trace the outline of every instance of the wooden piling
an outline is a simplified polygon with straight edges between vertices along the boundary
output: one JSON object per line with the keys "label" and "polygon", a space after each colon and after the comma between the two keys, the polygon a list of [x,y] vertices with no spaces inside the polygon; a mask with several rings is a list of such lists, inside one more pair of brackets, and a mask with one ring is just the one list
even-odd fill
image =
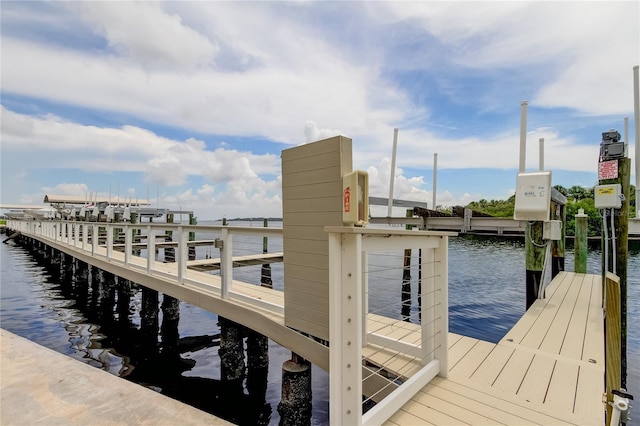
{"label": "wooden piling", "polygon": [[[622,385],[621,332],[621,320],[620,311],[621,305],[620,278],[608,271],[605,278],[605,378],[607,402],[613,402],[613,396],[612,391],[621,389]],[[612,406],[607,404],[606,408],[607,412],[605,424],[609,426],[612,412]]]}
{"label": "wooden piling", "polygon": [[311,424],[312,401],[311,380],[311,366],[310,362],[292,352],[292,359],[284,362],[282,368],[282,391],[281,400],[278,406],[277,410],[280,415],[280,426],[303,426]]}
{"label": "wooden piling", "polygon": [[240,381],[244,378],[245,370],[245,363],[243,337],[243,327],[236,323],[223,317],[219,317],[220,335],[220,339],[219,354],[221,362],[221,380],[233,382]]}
{"label": "wooden piling", "polygon": [[630,198],[630,176],[631,162],[630,158],[625,157],[617,160],[618,164],[618,178],[601,180],[600,179],[599,184],[620,184],[623,196],[621,206],[614,218],[614,229],[616,241],[616,249],[615,253],[610,252],[609,259],[616,255],[616,271],[612,271],[619,277],[620,283],[620,316],[621,338],[621,362],[622,368],[621,383],[623,388],[626,388],[627,370],[627,359],[626,355],[627,349],[627,299],[628,229],[628,225]]}
{"label": "wooden piling", "polygon": [[526,274],[526,309],[528,310],[538,297],[542,284],[542,272],[544,264],[546,246],[543,239],[543,222],[538,221],[527,222],[525,229]]}
{"label": "wooden piling", "polygon": [[575,215],[575,228],[574,251],[574,268],[576,273],[587,273],[587,252],[588,230],[588,215],[584,214],[584,210],[580,209],[578,214]]}
{"label": "wooden piling", "polygon": [[561,235],[560,240],[553,240],[550,242],[551,246],[551,275],[553,280],[559,273],[565,270],[565,245],[566,231],[565,227],[566,221],[566,210],[565,205],[552,202],[551,205],[551,218],[555,220],[560,220],[562,224],[561,229]]}

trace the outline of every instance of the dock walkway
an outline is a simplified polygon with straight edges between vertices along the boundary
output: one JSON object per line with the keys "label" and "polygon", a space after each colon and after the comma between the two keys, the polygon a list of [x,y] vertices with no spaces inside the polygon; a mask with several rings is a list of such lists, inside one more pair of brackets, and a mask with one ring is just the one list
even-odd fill
{"label": "dock walkway", "polygon": [[600,425],[604,423],[604,405],[601,400],[604,390],[604,339],[601,281],[599,276],[561,272],[546,289],[546,299],[538,299],[498,344],[449,333],[449,374],[447,378],[436,377],[388,421],[388,425],[501,424],[548,424]]}
{"label": "dock walkway", "polygon": [[5,425],[157,425],[231,425],[231,423],[127,380],[121,379],[106,372],[29,341],[0,328],[1,380],[0,405],[0,424]]}

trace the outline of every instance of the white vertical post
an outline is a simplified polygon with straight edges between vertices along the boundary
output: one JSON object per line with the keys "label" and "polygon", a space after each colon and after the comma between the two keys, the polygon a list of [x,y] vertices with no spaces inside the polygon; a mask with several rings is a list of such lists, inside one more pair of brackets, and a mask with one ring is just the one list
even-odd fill
{"label": "white vertical post", "polygon": [[178,226],[178,246],[176,255],[177,259],[178,273],[178,283],[183,284],[185,275],[186,276],[188,256],[187,252],[188,242],[188,232],[185,232],[182,226]]}
{"label": "white vertical post", "polygon": [[434,152],[433,169],[433,184],[432,205],[432,209],[436,211],[437,201],[437,160],[438,154]]}
{"label": "white vertical post", "polygon": [[394,134],[392,154],[390,174],[389,199],[388,197],[388,217],[392,216],[393,195],[394,189],[394,184],[396,164],[397,143],[398,133],[398,128],[394,128]]}
{"label": "white vertical post", "polygon": [[446,378],[448,374],[448,272],[448,237],[443,235],[440,239],[440,245],[435,251],[435,281],[436,285],[435,294],[436,311],[435,330],[435,355],[440,363],[440,371],[439,375]]}
{"label": "white vertical post", "polygon": [[368,324],[367,323],[369,299],[369,284],[368,261],[368,253],[364,250],[361,255],[361,267],[362,281],[361,285],[362,303],[362,311],[361,316],[362,326],[362,330],[361,334],[362,338],[362,347],[366,347],[367,343],[368,330],[367,328]]}
{"label": "white vertical post", "polygon": [[539,170],[542,171],[544,170],[544,138],[540,138],[539,141]]}
{"label": "white vertical post", "polygon": [[526,165],[526,140],[527,118],[527,109],[528,103],[525,99],[521,103],[521,116],[520,139],[520,145],[519,172],[521,173],[525,171]]}
{"label": "white vertical post", "polygon": [[124,261],[124,266],[128,266],[130,262],[132,253],[132,234],[127,225],[126,224],[124,228],[125,236]]}
{"label": "white vertical post", "polygon": [[89,225],[85,223],[84,222],[81,226],[82,232],[82,249],[84,252],[87,248],[88,242],[88,235]]}
{"label": "white vertical post", "polygon": [[232,284],[232,272],[233,268],[232,255],[232,236],[229,232],[228,228],[224,227],[221,232],[222,244],[220,251],[220,261],[221,283],[221,298],[228,299]]}
{"label": "white vertical post", "polygon": [[423,365],[426,365],[433,359],[435,346],[434,337],[434,322],[435,318],[434,305],[435,304],[434,291],[436,286],[435,279],[435,249],[431,248],[422,248],[422,283],[421,287],[422,291],[421,300],[421,361]]}
{"label": "white vertical post", "polygon": [[113,242],[114,244],[113,233],[114,229],[110,225],[106,225],[107,239],[106,238],[107,244],[107,259],[111,259],[113,252]]}
{"label": "white vertical post", "polygon": [[92,225],[92,250],[91,252],[92,256],[95,256],[97,249],[99,241],[99,228],[97,224]]}
{"label": "white vertical post", "polygon": [[147,274],[151,274],[155,261],[155,250],[156,252],[155,245],[156,241],[155,236],[150,225],[147,225]]}
{"label": "white vertical post", "polygon": [[[329,234],[330,258],[330,342],[330,368],[332,372],[330,380],[330,424],[349,425],[362,425],[362,324],[362,291],[360,287],[362,280],[362,236],[358,234]],[[342,256],[339,260],[335,256]]]}

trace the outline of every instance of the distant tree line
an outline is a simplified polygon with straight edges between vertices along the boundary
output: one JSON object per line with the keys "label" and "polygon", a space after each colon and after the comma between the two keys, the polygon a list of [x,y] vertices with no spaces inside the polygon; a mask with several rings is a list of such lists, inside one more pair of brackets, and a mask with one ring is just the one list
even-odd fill
{"label": "distant tree line", "polygon": [[[594,187],[586,188],[577,185],[567,188],[560,185],[555,185],[554,188],[567,197],[566,214],[566,235],[574,235],[575,225],[575,216],[580,208],[584,209],[584,213],[588,216],[588,228],[589,236],[600,236],[602,227],[602,220],[599,210],[595,208],[594,201]],[[489,200],[483,199],[469,203],[467,208],[489,214],[496,217],[512,217],[514,212],[515,199],[515,195],[505,200]],[[629,212],[631,218],[635,217],[636,210],[635,186],[631,184],[630,195],[630,207]]]}

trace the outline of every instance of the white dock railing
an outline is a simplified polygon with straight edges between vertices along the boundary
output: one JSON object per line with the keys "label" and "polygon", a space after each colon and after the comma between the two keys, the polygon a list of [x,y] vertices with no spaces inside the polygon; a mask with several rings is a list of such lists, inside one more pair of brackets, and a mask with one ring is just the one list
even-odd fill
{"label": "white dock railing", "polygon": [[[194,225],[143,223],[138,224],[47,220],[7,220],[7,226],[25,235],[37,237],[70,247],[75,251],[134,270],[142,271],[151,276],[168,279],[176,280],[177,284],[187,284],[218,293],[222,299],[231,299],[244,300],[249,297],[233,290],[233,274],[234,236],[251,236],[257,239],[254,244],[243,243],[245,247],[255,246],[255,253],[262,253],[262,237],[273,237],[282,238],[282,228]],[[200,280],[190,278],[187,272],[189,257],[188,251],[190,231],[213,236],[210,246],[220,251],[220,284],[214,283],[203,284]],[[175,248],[175,266],[167,267],[164,263],[156,261],[156,239],[166,235],[167,231],[171,232]],[[259,305],[274,312],[282,314],[285,310],[282,306],[251,297],[251,303]],[[116,251],[115,234],[124,236],[124,250]],[[135,244],[135,249],[140,251],[141,256],[133,255],[134,233],[139,233],[140,243]]]}
{"label": "white dock railing", "polygon": [[[437,375],[446,377],[448,370],[447,354],[448,322],[448,237],[455,233],[350,227],[326,227],[329,234],[330,360],[330,413],[331,425],[378,425],[384,423],[421,389]],[[394,317],[375,322],[375,330],[368,329],[372,313],[369,308],[369,268],[373,253],[394,251],[401,254],[406,249],[421,249],[421,296],[419,324],[410,324],[398,314]],[[385,397],[376,399],[378,404],[363,414],[363,365],[371,366],[372,349],[374,354],[384,354],[388,361],[374,361],[378,374],[398,371],[397,362],[422,365],[398,387],[394,381],[388,381],[396,390],[384,393]],[[395,281],[390,281],[387,285],[398,287],[403,276],[399,275]]]}

